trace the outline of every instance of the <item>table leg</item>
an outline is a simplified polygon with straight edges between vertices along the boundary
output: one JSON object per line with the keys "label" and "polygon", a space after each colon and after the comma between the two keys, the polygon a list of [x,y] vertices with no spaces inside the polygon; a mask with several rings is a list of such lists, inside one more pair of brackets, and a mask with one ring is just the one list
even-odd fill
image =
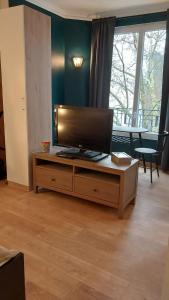
{"label": "table leg", "polygon": [[130,134],[130,155],[133,156],[133,136],[131,131]]}
{"label": "table leg", "polygon": [[141,133],[139,133],[139,138],[140,146],[143,147],[143,145]]}

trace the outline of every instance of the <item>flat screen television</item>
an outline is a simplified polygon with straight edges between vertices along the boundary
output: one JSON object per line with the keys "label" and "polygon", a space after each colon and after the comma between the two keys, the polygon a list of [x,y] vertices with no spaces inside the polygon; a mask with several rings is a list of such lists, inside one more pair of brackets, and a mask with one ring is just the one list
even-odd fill
{"label": "flat screen television", "polygon": [[105,109],[84,107],[62,106],[55,106],[55,114],[56,134],[57,144],[69,147],[74,147],[77,153],[79,151],[84,153],[86,150],[95,151],[99,153],[105,153],[109,154],[111,150],[112,133],[113,115],[113,109]]}

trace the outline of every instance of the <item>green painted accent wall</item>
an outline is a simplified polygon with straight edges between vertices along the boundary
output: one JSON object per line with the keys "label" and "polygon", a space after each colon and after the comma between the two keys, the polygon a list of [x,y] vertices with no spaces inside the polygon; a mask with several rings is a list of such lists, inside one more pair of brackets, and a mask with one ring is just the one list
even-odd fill
{"label": "green painted accent wall", "polygon": [[[78,21],[74,20],[65,20],[64,25],[65,49],[65,78],[64,103],[68,105],[84,106],[88,105],[89,101],[89,81],[90,59],[91,37],[91,22]],[[82,67],[80,69],[76,69],[73,64],[72,59],[73,56],[83,56],[84,60]]]}

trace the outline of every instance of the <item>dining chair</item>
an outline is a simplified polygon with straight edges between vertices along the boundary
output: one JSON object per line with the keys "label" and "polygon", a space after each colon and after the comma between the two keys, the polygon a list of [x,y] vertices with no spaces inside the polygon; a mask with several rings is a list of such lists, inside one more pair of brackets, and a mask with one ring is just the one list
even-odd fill
{"label": "dining chair", "polygon": [[135,148],[134,150],[137,155],[138,155],[139,159],[142,159],[144,168],[144,172],[146,173],[146,165],[145,154],[146,156],[148,155],[150,159],[150,179],[152,184],[152,175],[153,169],[152,165],[154,160],[155,160],[156,167],[158,178],[159,176],[159,165],[161,160],[162,154],[165,148],[167,141],[169,137],[169,133],[166,131],[165,130],[162,134],[158,134],[158,140],[156,149],[150,148],[143,148],[145,147]]}

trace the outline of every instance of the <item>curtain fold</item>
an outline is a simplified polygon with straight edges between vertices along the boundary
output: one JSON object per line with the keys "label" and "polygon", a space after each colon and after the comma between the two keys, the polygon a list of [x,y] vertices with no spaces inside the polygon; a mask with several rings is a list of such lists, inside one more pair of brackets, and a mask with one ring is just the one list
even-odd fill
{"label": "curtain fold", "polygon": [[[166,37],[166,42],[164,58],[163,78],[162,95],[161,105],[160,124],[159,129],[159,133],[163,133],[164,130],[169,131],[169,8],[167,11],[167,18]],[[162,169],[165,171],[169,170],[169,142],[168,140],[162,156],[161,165]]]}
{"label": "curtain fold", "polygon": [[109,106],[109,95],[110,89],[111,71],[112,61],[113,43],[116,20],[115,16],[110,18],[98,19],[92,21],[92,29],[91,52],[91,61],[90,84],[90,90],[89,105],[93,107],[108,108]]}

